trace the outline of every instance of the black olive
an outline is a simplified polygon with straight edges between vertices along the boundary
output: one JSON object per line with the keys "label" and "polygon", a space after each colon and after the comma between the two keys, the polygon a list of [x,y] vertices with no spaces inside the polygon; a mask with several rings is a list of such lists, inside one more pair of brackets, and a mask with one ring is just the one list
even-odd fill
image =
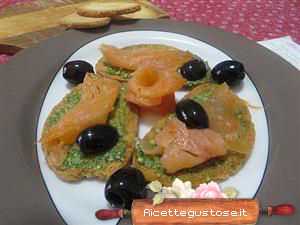
{"label": "black olive", "polygon": [[237,84],[242,80],[244,79],[245,75],[245,70],[243,64],[240,62],[231,60],[227,60],[222,62],[218,64],[213,68],[211,72],[212,78],[214,81],[220,84],[224,82],[225,82],[230,86],[236,85]]}
{"label": "black olive", "polygon": [[201,60],[195,59],[185,63],[182,67],[181,65],[180,71],[181,75],[186,79],[190,81],[194,81],[199,80],[205,77],[207,72],[206,64]]}
{"label": "black olive", "polygon": [[188,128],[196,128],[201,129],[210,127],[209,126],[209,122],[207,114],[203,107],[199,104],[193,100],[190,99],[186,99],[181,101],[176,105],[176,115],[178,119],[185,123]]}
{"label": "black olive", "polygon": [[133,200],[147,197],[146,196],[146,182],[142,172],[136,169],[131,167],[120,169],[113,174],[108,180],[105,187],[105,198],[113,207],[130,209]]}
{"label": "black olive", "polygon": [[88,73],[94,73],[93,66],[89,63],[85,61],[79,60],[75,60],[77,61],[71,61],[65,64],[63,68],[63,77],[69,82],[76,85],[77,84],[82,83],[87,72]]}
{"label": "black olive", "polygon": [[89,154],[102,153],[110,149],[114,146],[115,146],[118,141],[119,136],[118,132],[114,127],[107,125],[96,125],[96,126],[89,128],[86,129],[81,132],[77,139],[77,143],[79,146],[81,151],[85,154]]}

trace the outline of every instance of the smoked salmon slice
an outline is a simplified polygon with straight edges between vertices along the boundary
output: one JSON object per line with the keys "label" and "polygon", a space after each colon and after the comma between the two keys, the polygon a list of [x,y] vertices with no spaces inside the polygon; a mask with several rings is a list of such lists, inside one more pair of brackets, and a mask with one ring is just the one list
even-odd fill
{"label": "smoked salmon slice", "polygon": [[165,96],[162,99],[161,104],[160,104],[156,106],[145,107],[141,107],[141,111],[140,109],[141,115],[142,115],[147,112],[153,112],[158,114],[162,116],[169,114],[172,112],[174,112],[176,108],[176,102],[174,93],[169,95]]}
{"label": "smoked salmon slice", "polygon": [[186,81],[177,71],[180,66],[193,58],[192,54],[186,51],[182,51],[178,49],[169,47],[147,46],[135,48],[125,48],[121,49],[108,45],[102,45],[101,48],[105,61],[113,66],[134,71],[131,75],[132,77],[128,82],[128,92],[126,98],[128,101],[140,106],[145,107],[157,106],[161,104],[164,97],[174,93],[176,91],[183,87]]}
{"label": "smoked salmon slice", "polygon": [[185,84],[185,80],[178,75],[177,75],[175,71],[167,70],[159,71],[157,68],[151,67],[138,68],[132,75],[134,76],[128,81],[128,93],[126,99],[131,102],[141,106],[157,106],[161,104],[164,97],[174,93],[175,91],[179,89]]}
{"label": "smoked salmon slice", "polygon": [[157,97],[161,97],[172,93],[181,88],[185,83],[185,79],[184,79],[174,71],[170,70],[165,70],[161,71],[157,68],[153,67],[142,67],[134,72],[132,78],[128,82],[128,88],[134,93],[140,96],[153,98]]}
{"label": "smoked salmon slice", "polygon": [[244,154],[249,154],[254,144],[255,140],[255,132],[254,125],[251,119],[251,115],[247,106],[247,103],[232,92],[229,87],[225,84],[220,85],[214,84],[204,84],[200,85],[191,91],[185,98],[189,98],[195,95],[194,100],[198,101],[204,108],[208,115],[210,127],[213,130],[222,135],[226,143],[226,145],[231,151],[238,152]]}
{"label": "smoked salmon slice", "polygon": [[150,150],[144,149],[145,154],[161,155],[160,161],[162,165],[166,170],[166,172],[171,174],[176,172],[182,169],[190,168],[198,165],[211,159],[216,157],[225,155],[227,152],[224,141],[221,135],[214,131],[210,129],[188,129],[182,122],[175,118],[173,118],[168,121],[163,129],[156,135],[155,140],[157,147]]}
{"label": "smoked salmon slice", "polygon": [[[100,78],[95,79],[93,74],[87,74],[81,87],[81,97],[79,103],[75,107],[65,114],[63,118],[54,126],[52,127],[43,135],[41,140],[42,144],[48,146],[48,147],[59,144],[67,145],[70,144],[74,144],[77,137],[81,131],[87,128],[99,124],[105,124],[109,114],[112,110],[119,93],[120,84],[116,81],[109,79],[104,78],[98,79]],[[54,149],[60,149],[58,148],[51,148]]]}
{"label": "smoked salmon slice", "polygon": [[130,70],[135,70],[140,67],[154,67],[162,69],[165,68],[173,68],[177,69],[186,62],[192,59],[193,57],[191,53],[186,51],[182,51],[178,49],[170,47],[166,48],[162,48],[153,46],[150,47],[146,45],[143,47],[133,48],[122,48],[122,49],[109,45],[102,45],[100,48],[104,57],[107,62],[114,66]]}

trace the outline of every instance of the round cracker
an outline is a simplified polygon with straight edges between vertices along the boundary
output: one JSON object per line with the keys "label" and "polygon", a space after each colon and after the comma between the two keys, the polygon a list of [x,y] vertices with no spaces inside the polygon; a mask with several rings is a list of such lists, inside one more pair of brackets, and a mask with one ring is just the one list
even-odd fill
{"label": "round cracker", "polygon": [[[254,125],[251,120],[251,115],[245,102],[243,102],[237,95],[231,94],[235,97],[228,99],[235,103],[235,107],[238,105],[243,108],[244,114],[242,117],[243,123],[247,123],[248,131],[238,137],[241,143],[247,143],[243,145],[243,152],[236,149],[229,148],[227,155],[210,160],[192,168],[180,170],[174,174],[166,174],[160,162],[160,156],[153,156],[144,154],[140,145],[136,146],[133,158],[133,166],[142,171],[147,181],[159,180],[164,186],[170,186],[175,178],[176,177],[184,181],[190,181],[193,187],[197,187],[200,183],[207,183],[211,181],[223,181],[227,179],[238,172],[246,162],[252,150],[254,142],[255,132]],[[185,96],[185,98],[193,98],[197,96],[205,90],[207,90],[206,87],[219,88],[223,91],[230,91],[227,86],[209,83],[198,86]],[[165,125],[168,119],[173,117],[165,117],[157,122],[146,135],[143,140],[154,140],[157,134]],[[220,101],[219,97],[216,101],[215,96],[213,97],[213,102]],[[205,108],[203,101],[201,104]],[[151,165],[155,165],[155,167],[151,167]],[[211,93],[215,95],[215,92]]]}
{"label": "round cracker", "polygon": [[127,14],[135,12],[140,10],[141,9],[140,5],[136,3],[116,2],[102,2],[104,3],[96,2],[92,2],[85,4],[77,8],[77,13],[82,16],[89,17],[110,17],[118,15]]}
{"label": "round cracker", "polygon": [[72,14],[67,16],[61,19],[60,24],[67,27],[71,28],[80,29],[85,29],[96,28],[105,26],[110,23],[111,19],[108,17],[97,18],[85,17],[81,16],[76,13],[74,13]]}

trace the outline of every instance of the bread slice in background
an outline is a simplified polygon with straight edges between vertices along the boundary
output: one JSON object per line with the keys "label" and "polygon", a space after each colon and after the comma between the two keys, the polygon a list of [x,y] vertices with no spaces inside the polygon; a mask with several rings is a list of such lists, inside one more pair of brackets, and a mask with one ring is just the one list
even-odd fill
{"label": "bread slice in background", "polygon": [[72,14],[62,18],[60,22],[60,24],[69,28],[82,29],[88,29],[101,27],[105,26],[109,24],[111,20],[111,18],[107,17],[97,18],[87,17],[81,16],[76,13],[74,13]]}
{"label": "bread slice in background", "polygon": [[77,8],[77,13],[82,16],[89,17],[110,17],[118,15],[126,14],[135,12],[141,9],[141,8],[140,4],[136,3],[120,2],[98,2],[94,1],[96,2],[90,2],[81,6]]}
{"label": "bread slice in background", "polygon": [[111,19],[118,21],[136,19],[153,19],[164,18],[168,17],[168,14],[164,11],[158,7],[152,4],[146,0],[137,0],[135,1],[141,5],[141,10],[138,11],[133,13],[120,15],[115,16]]}

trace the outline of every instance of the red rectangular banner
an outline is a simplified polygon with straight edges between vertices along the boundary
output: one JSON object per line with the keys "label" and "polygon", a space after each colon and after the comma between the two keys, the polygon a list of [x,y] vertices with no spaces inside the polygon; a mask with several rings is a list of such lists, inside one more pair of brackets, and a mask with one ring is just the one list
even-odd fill
{"label": "red rectangular banner", "polygon": [[257,221],[259,214],[259,205],[257,200],[245,199],[211,199],[213,200],[205,199],[167,199],[161,204],[157,205],[153,205],[151,200],[145,200],[134,200],[132,208],[132,220],[134,225],[147,225],[176,224],[196,224],[207,225],[211,224],[218,225],[222,224],[231,225],[253,224]]}

